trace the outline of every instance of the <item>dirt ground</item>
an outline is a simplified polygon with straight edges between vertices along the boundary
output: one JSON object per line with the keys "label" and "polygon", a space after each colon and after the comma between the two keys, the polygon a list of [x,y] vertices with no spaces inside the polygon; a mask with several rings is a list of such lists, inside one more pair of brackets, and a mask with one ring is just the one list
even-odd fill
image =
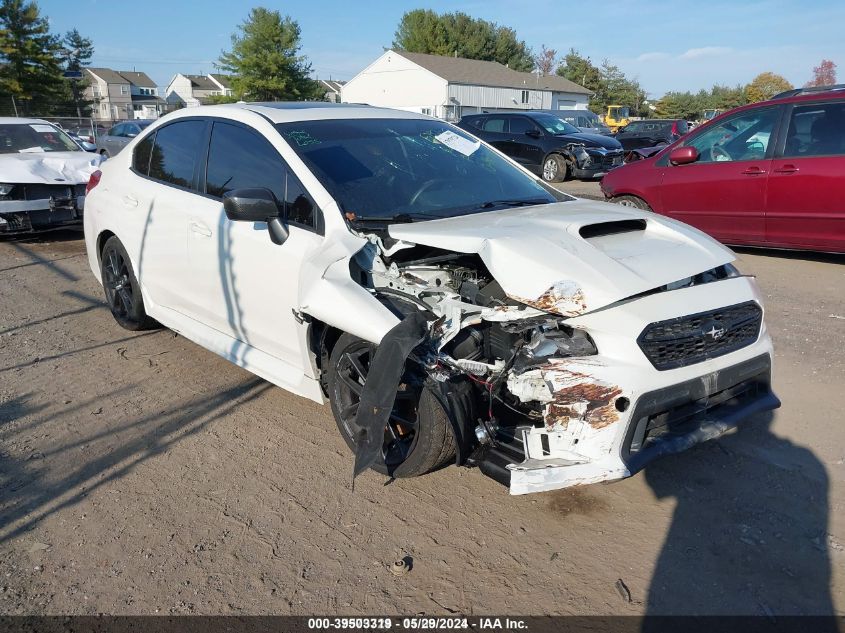
{"label": "dirt ground", "polygon": [[[368,471],[351,487],[352,459],[327,408],[288,394],[169,331],[130,334],[114,324],[88,267],[80,234],[61,232],[36,239],[0,241],[0,614],[490,614],[547,614],[736,613],[768,615],[845,612],[845,427],[840,399],[845,383],[845,257],[756,251],[740,252],[740,269],[757,275],[767,298],[767,319],[776,344],[775,385],[784,407],[748,423],[739,432],[656,463],[628,481],[516,498],[477,471],[450,467],[421,478],[385,484],[385,478]],[[386,565],[405,555],[413,558],[413,569],[403,578],[392,575]],[[576,183],[579,194],[598,186]]]}

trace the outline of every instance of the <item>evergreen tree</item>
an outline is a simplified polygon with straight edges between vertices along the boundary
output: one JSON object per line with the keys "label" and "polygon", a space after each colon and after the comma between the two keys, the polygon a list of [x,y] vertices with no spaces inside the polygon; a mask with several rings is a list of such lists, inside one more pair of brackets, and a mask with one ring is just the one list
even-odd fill
{"label": "evergreen tree", "polygon": [[61,102],[66,104],[68,86],[62,75],[61,62],[62,48],[58,37],[50,34],[48,20],[41,16],[37,5],[34,1],[14,0],[0,0],[0,99],[5,112],[12,99],[19,115],[32,114],[44,115],[54,112]]}
{"label": "evergreen tree", "polygon": [[524,41],[519,40],[514,30],[482,19],[478,19],[461,12],[438,14],[431,10],[417,9],[404,13],[395,33],[393,45],[395,49],[418,53],[422,53],[498,62],[518,71],[533,71],[535,64],[534,56]]}
{"label": "evergreen tree", "polygon": [[233,75],[232,84],[237,97],[258,101],[295,100],[318,99],[322,97],[317,82],[310,79],[311,65],[307,58],[301,54],[301,32],[298,23],[289,17],[262,7],[251,9],[249,16],[231,37],[232,51],[220,54],[220,68]]}

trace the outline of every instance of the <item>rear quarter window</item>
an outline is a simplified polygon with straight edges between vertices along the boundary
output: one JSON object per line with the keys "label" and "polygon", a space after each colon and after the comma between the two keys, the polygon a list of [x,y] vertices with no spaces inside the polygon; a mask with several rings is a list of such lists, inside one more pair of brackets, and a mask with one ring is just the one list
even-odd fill
{"label": "rear quarter window", "polygon": [[133,160],[132,164],[133,170],[142,175],[148,175],[151,155],[154,141],[155,132],[140,140],[136,146],[133,153]]}

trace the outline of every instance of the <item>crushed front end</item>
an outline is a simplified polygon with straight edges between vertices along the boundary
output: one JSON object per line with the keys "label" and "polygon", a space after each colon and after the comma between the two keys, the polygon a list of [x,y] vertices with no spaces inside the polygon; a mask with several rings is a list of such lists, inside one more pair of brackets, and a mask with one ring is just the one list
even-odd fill
{"label": "crushed front end", "polygon": [[683,451],[695,444],[722,435],[753,414],[780,406],[771,389],[771,342],[763,321],[759,295],[753,280],[746,277],[730,277],[659,292],[630,300],[612,308],[566,320],[567,326],[583,332],[595,342],[597,353],[590,356],[532,358],[522,349],[507,379],[507,391],[525,407],[534,408],[542,423],[519,424],[508,430],[502,428],[477,461],[483,471],[509,486],[513,495],[623,478],[641,470],[650,461],[662,455]]}
{"label": "crushed front end", "polygon": [[624,161],[624,153],[622,149],[609,149],[601,147],[591,147],[580,144],[572,144],[566,147],[567,153],[572,157],[571,162],[572,176],[581,179],[601,178],[611,170],[622,165]]}
{"label": "crushed front end", "polygon": [[[484,473],[508,486],[514,495],[624,478],[634,473],[655,457],[680,451],[725,433],[750,415],[779,406],[770,382],[772,348],[755,282],[726,264],[591,311],[586,291],[575,281],[559,281],[538,297],[528,298],[506,293],[479,255],[375,238],[352,261],[351,277],[390,304],[424,311],[432,327],[427,342],[413,353],[419,366],[426,368],[424,379],[440,387],[454,423],[459,444],[458,463],[479,467]],[[463,385],[461,401],[449,400],[457,385]]]}
{"label": "crushed front end", "polygon": [[81,224],[83,216],[86,184],[63,184],[20,183],[0,185],[0,234],[11,234],[26,233]]}

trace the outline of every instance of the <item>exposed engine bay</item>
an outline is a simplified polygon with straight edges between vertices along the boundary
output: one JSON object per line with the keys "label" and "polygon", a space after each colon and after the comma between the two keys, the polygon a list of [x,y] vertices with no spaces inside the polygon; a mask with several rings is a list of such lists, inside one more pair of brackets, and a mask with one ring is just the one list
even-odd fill
{"label": "exposed engine bay", "polygon": [[[531,300],[508,295],[477,253],[454,252],[369,234],[368,243],[350,262],[350,276],[401,317],[421,310],[429,328],[424,341],[409,356],[421,374],[417,379],[454,385],[457,380],[467,383],[471,402],[459,417],[471,422],[472,430],[456,429],[456,436],[463,438],[464,450],[458,450],[458,462],[479,466],[487,474],[511,486],[518,474],[575,466],[586,467],[587,473],[541,489],[612,479],[631,474],[622,464],[589,474],[592,465],[608,458],[620,439],[616,425],[632,404],[632,392],[608,378],[616,372],[600,354],[590,333],[568,322],[586,308],[583,293],[575,283],[563,281],[553,285],[543,296]],[[635,298],[726,280],[739,276],[734,266],[727,264],[639,294]],[[500,463],[491,463],[487,454],[496,453]],[[396,374],[392,386],[401,380]]]}

